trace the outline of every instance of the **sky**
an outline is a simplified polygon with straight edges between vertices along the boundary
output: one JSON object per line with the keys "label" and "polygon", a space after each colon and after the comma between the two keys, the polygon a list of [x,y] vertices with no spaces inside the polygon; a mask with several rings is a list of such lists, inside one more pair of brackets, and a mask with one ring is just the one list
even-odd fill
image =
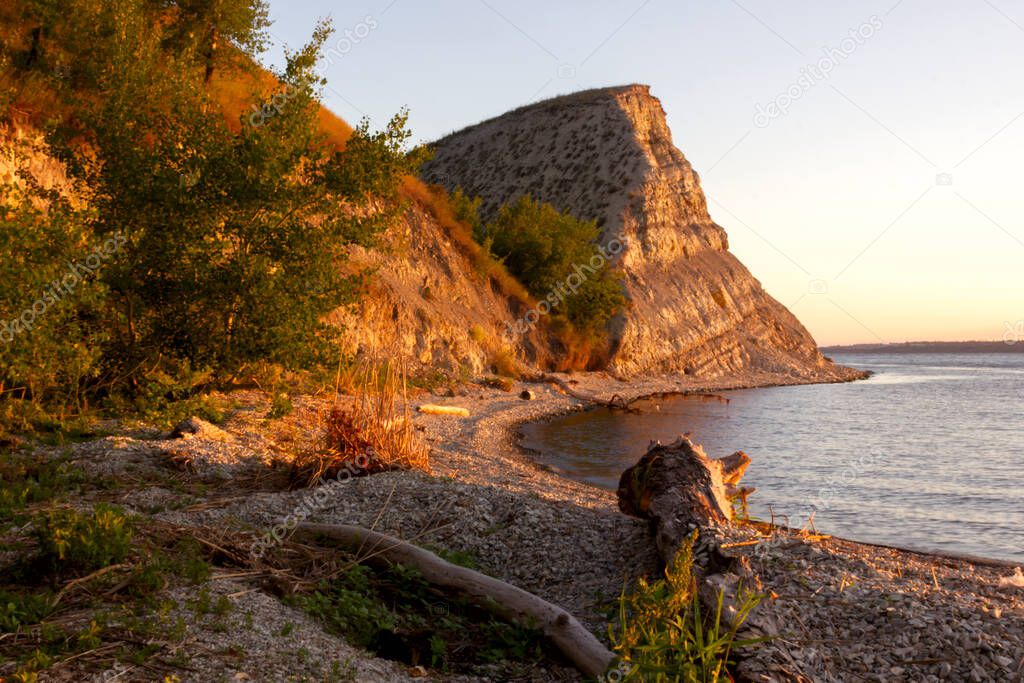
{"label": "sky", "polygon": [[325,105],[353,124],[365,116],[377,128],[405,105],[417,141],[427,141],[530,102],[590,87],[646,82],[663,104],[675,142],[700,175],[712,218],[727,230],[732,250],[773,296],[793,311],[821,344],[976,339],[1024,341],[1024,178],[1020,167],[1024,133],[1024,3],[1019,0],[864,0],[857,3],[753,0],[270,0],[273,43],[264,62],[280,64],[283,44],[296,48],[306,42],[317,19],[330,16],[337,31],[329,43],[335,50],[326,67]]}

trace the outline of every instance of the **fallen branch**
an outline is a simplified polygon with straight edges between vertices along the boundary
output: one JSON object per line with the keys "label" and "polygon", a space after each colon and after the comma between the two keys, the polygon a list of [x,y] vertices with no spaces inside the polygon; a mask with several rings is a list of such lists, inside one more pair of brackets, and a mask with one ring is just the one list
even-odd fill
{"label": "fallen branch", "polygon": [[440,587],[457,590],[472,599],[477,605],[523,624],[535,623],[552,642],[580,671],[589,676],[596,677],[605,673],[614,658],[613,654],[571,615],[563,609],[515,586],[473,570],[452,564],[430,552],[400,539],[356,526],[300,523],[295,530],[296,536],[327,538],[383,561],[416,567],[427,582]]}
{"label": "fallen branch", "polygon": [[568,382],[554,375],[548,374],[541,374],[534,379],[538,382],[554,384],[571,397],[589,404],[605,407],[614,410],[621,410],[633,413],[640,413],[639,409],[632,406],[639,401],[664,399],[671,397],[680,397],[690,399],[699,399],[703,402],[712,401],[729,404],[730,399],[717,394],[699,393],[684,391],[670,391],[658,392],[627,399],[617,394],[606,400],[599,398],[595,395],[583,393],[572,388]]}
{"label": "fallen branch", "polygon": [[107,566],[80,578],[71,581],[58,592],[51,604],[51,608],[56,607],[66,593],[74,587],[92,580],[93,579],[110,572],[129,567],[131,566],[126,563],[120,563]]}

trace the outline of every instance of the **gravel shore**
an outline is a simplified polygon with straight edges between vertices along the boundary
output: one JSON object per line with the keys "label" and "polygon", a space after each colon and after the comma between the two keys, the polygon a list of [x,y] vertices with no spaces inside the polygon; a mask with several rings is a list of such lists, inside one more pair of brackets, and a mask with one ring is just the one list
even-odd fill
{"label": "gravel shore", "polygon": [[[511,393],[472,384],[452,397],[421,396],[412,401],[467,407],[470,417],[413,414],[413,423],[430,446],[433,473],[398,472],[348,480],[311,505],[308,491],[231,491],[231,481],[257,474],[290,441],[301,441],[324,401],[300,396],[294,414],[282,420],[266,420],[266,399],[254,391],[231,394],[238,408],[224,426],[223,439],[158,440],[146,433],[110,437],[74,446],[77,465],[92,473],[140,478],[167,467],[168,458],[187,461],[193,476],[208,480],[215,495],[186,501],[160,485],[126,490],[115,500],[131,510],[169,524],[270,529],[292,515],[319,522],[361,524],[435,548],[472,554],[484,571],[565,607],[605,641],[610,608],[623,586],[657,570],[656,553],[645,522],[619,514],[614,493],[565,479],[534,464],[516,444],[517,425],[586,407],[551,384],[518,384]],[[748,527],[736,530],[737,553],[749,555],[769,597],[752,620],[752,631],[773,639],[744,655],[740,673],[750,681],[1024,681],[1024,589],[1000,584],[1014,569],[1002,563],[934,556],[779,529],[768,535]],[[356,681],[422,680],[423,673],[352,648],[308,618],[234,576],[213,582],[258,628],[235,624],[227,635],[190,622],[189,637],[205,646],[196,652],[180,680],[322,680],[338,665],[350,668]],[[578,391],[607,399],[616,394],[629,398],[665,391],[718,390],[770,383],[754,377],[707,386],[674,378],[627,384],[600,374],[566,377]],[[571,667],[538,666],[526,680],[581,680]],[[251,656],[242,659],[225,657],[212,645],[226,639]],[[502,680],[499,673],[481,678],[444,676],[435,680]],[[282,623],[296,624],[287,639],[276,636]],[[521,400],[517,394],[526,387],[534,392],[534,400]]]}

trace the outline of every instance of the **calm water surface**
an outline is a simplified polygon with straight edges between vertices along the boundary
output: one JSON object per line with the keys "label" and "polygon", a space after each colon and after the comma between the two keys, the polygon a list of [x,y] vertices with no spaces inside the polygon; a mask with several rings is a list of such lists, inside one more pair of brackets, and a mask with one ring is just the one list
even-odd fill
{"label": "calm water surface", "polygon": [[817,530],[860,540],[928,550],[935,549],[1024,561],[1024,354],[892,354],[836,355],[836,362],[877,372],[871,379],[849,384],[770,388],[725,392],[730,404],[676,398],[645,404],[641,415],[597,410],[525,427],[523,444],[540,452],[536,458],[571,478],[614,489],[622,471],[637,460],[652,438],[667,442],[685,431],[714,458],[743,449],[754,459],[743,482],[759,489],[750,499],[752,515],[788,518],[791,526],[803,526],[812,510]]}

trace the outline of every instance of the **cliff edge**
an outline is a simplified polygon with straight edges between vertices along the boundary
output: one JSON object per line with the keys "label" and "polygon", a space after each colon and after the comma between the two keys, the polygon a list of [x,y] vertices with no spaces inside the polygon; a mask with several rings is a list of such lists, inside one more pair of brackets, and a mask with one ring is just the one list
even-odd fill
{"label": "cliff edge", "polygon": [[684,373],[708,378],[750,370],[813,380],[848,379],[858,375],[822,357],[813,338],[794,315],[772,297],[728,249],[727,233],[711,219],[697,173],[673,142],[662,105],[643,84],[582,91],[529,105],[454,133],[436,142],[436,157],[423,168],[424,180],[484,198],[480,210],[487,221],[502,204],[526,195],[600,224],[604,244],[619,238],[624,245],[614,263],[621,272],[630,306],[612,325],[613,354],[608,369],[624,376]]}

